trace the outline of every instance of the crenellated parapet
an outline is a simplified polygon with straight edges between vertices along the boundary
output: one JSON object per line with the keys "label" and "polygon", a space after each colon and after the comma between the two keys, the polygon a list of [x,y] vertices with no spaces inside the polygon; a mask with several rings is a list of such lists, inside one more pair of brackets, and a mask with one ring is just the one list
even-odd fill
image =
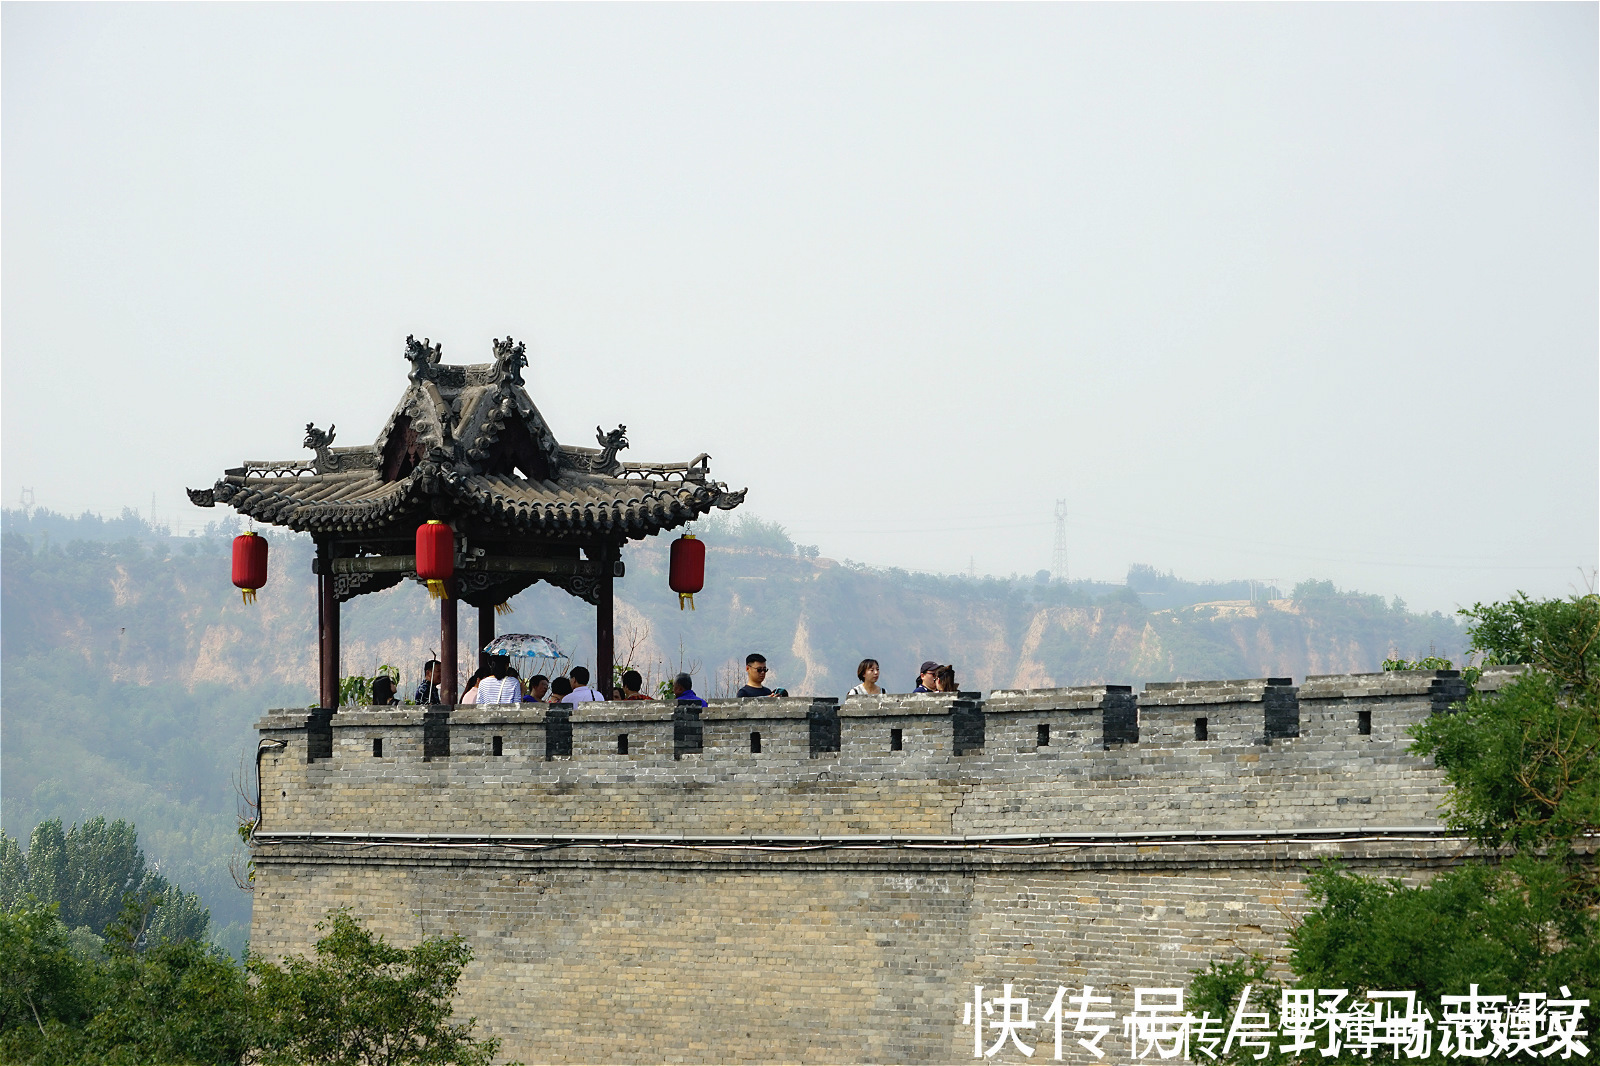
{"label": "crenellated parapet", "polygon": [[[959,1061],[973,1052],[960,1007],[976,986],[1008,988],[1046,1004],[1060,985],[1093,986],[1126,1000],[1132,987],[1182,987],[1203,964],[1253,953],[1281,960],[1285,935],[1308,907],[1303,878],[1329,858],[1367,875],[1422,880],[1471,854],[1438,817],[1448,787],[1436,766],[1408,752],[1413,728],[1468,694],[1453,671],[1157,684],[874,698],[712,700],[707,707],[643,701],[573,705],[351,708],[334,713],[273,712],[262,723],[261,777],[264,820],[253,839],[257,881],[251,946],[269,955],[310,952],[321,917],[342,906],[402,944],[442,933],[462,935],[475,953],[456,1006],[502,1040],[508,1058],[548,1062]],[[1478,688],[1498,689],[1515,671],[1490,671]],[[728,1026],[730,989],[747,1008]]]}
{"label": "crenellated parapet", "polygon": [[[1408,753],[1414,725],[1464,699],[1468,688],[1453,670],[1311,677],[1298,686],[1283,678],[1147,684],[1142,692],[1111,684],[1054,689],[871,697],[713,700],[706,706],[649,701],[556,705],[354,708],[335,713],[273,712],[258,724],[264,738],[285,742],[263,754],[264,834],[292,831],[476,834],[685,834],[698,836],[931,835],[1153,831],[1438,828],[1444,781],[1431,761]],[[1496,688],[1508,674],[1499,670],[1480,684]]]}

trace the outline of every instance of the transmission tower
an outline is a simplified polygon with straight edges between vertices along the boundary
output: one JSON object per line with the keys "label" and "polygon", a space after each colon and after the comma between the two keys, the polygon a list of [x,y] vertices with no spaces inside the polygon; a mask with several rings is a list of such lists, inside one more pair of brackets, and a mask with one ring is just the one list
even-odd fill
{"label": "transmission tower", "polygon": [[1052,577],[1059,582],[1065,582],[1068,576],[1067,540],[1066,535],[1067,501],[1058,498],[1055,505],[1055,540],[1052,565]]}

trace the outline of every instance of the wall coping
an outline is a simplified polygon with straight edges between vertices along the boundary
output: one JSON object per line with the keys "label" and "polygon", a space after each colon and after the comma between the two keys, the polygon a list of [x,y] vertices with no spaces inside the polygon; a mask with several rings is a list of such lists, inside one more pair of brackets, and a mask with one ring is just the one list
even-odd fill
{"label": "wall coping", "polygon": [[842,718],[933,716],[948,716],[959,711],[978,708],[982,705],[974,693],[919,693],[894,695],[848,697],[839,707],[838,714]]}
{"label": "wall coping", "polygon": [[1309,675],[1299,688],[1300,699],[1329,699],[1371,696],[1424,695],[1433,690],[1435,681],[1460,679],[1460,672],[1453,670],[1418,670],[1336,675]]}
{"label": "wall coping", "polygon": [[1293,691],[1292,678],[1258,678],[1235,680],[1171,682],[1148,682],[1139,699],[1140,707],[1184,706],[1201,704],[1248,703],[1263,701],[1269,691],[1275,689]]}
{"label": "wall coping", "polygon": [[1101,684],[1044,689],[1005,689],[992,691],[985,703],[985,714],[1034,713],[1047,710],[1090,711],[1101,708],[1108,696],[1126,696],[1132,693],[1132,686]]}
{"label": "wall coping", "polygon": [[706,708],[702,709],[700,716],[702,722],[725,721],[758,721],[792,719],[807,719],[814,714],[833,715],[840,701],[831,697],[743,697],[710,699]]}

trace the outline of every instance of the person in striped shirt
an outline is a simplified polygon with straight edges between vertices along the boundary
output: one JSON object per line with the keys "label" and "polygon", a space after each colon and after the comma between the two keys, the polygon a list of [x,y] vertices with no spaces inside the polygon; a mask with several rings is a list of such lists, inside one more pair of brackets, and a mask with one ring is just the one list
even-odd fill
{"label": "person in striped shirt", "polygon": [[509,656],[497,655],[489,659],[489,676],[485,676],[478,684],[477,705],[519,703],[521,699],[521,686],[518,678],[509,674]]}

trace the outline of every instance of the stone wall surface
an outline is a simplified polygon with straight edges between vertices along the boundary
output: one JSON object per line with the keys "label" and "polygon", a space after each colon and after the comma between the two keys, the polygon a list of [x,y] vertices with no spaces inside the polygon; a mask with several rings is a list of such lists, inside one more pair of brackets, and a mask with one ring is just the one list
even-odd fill
{"label": "stone wall surface", "polygon": [[[849,701],[837,713],[838,751],[813,751],[811,714],[816,700],[717,701],[701,715],[698,751],[678,754],[672,712],[663,704],[610,704],[572,714],[570,755],[551,755],[544,707],[462,708],[449,715],[449,756],[424,757],[425,714],[418,708],[352,710],[333,716],[333,758],[307,761],[306,715],[272,714],[259,722],[263,735],[288,744],[263,756],[264,817],[268,827],[351,832],[762,835],[979,834],[1436,825],[1445,784],[1430,762],[1407,754],[1410,727],[1436,710],[1426,682],[1400,691],[1373,692],[1363,685],[1323,685],[1317,698],[1300,697],[1294,736],[1266,736],[1266,684],[1237,683],[1173,695],[1168,687],[1138,711],[1138,743],[1104,742],[1104,722],[1115,710],[1089,706],[1075,689],[1034,695],[1027,708],[1015,694],[999,694],[982,709],[984,745],[957,755],[956,738],[963,701],[926,697]],[[1205,718],[1210,740],[1193,740],[1197,718]],[[761,752],[751,752],[751,733],[760,733]],[[1039,746],[1039,726],[1049,727],[1049,743]]]}
{"label": "stone wall surface", "polygon": [[[1132,1009],[1132,988],[1184,986],[1190,971],[1243,951],[1277,955],[1289,923],[1305,908],[1301,878],[1323,858],[1339,854],[1354,871],[1406,876],[1450,860],[1434,843],[1102,847],[1043,854],[841,850],[798,854],[585,848],[532,851],[272,844],[259,848],[254,947],[269,954],[307,951],[326,909],[345,905],[396,943],[413,943],[426,935],[461,934],[475,950],[458,1009],[505,1042],[504,1057],[527,1062],[971,1062],[972,1029],[962,1027],[962,1005],[981,984],[993,995],[1007,982],[1042,1015],[1058,985],[1108,989],[1119,1015]],[[1096,1062],[1073,1044],[1065,1061]],[[1111,1040],[1112,1060],[1126,1059],[1122,1043]],[[1013,1049],[995,1061],[1027,1061]]]}
{"label": "stone wall surface", "polygon": [[[1012,985],[1042,1015],[1058,985],[1110,988],[1118,1015],[1131,1009],[1132,986],[1179,986],[1208,961],[1252,950],[1276,957],[1288,925],[1305,906],[1302,878],[1328,856],[1353,868],[1415,879],[1459,858],[1463,844],[1443,833],[1437,809],[1446,789],[1432,762],[1406,754],[1410,727],[1466,693],[1453,673],[1417,673],[1309,679],[1297,689],[1283,679],[1079,689],[866,700],[721,700],[696,713],[666,704],[582,706],[549,714],[543,707],[350,709],[333,715],[330,750],[304,714],[270,713],[260,724],[263,739],[284,743],[262,754],[263,808],[252,946],[270,954],[310,951],[318,918],[341,905],[403,944],[440,932],[465,935],[476,953],[459,1002],[520,1061],[971,1062],[972,1032],[960,1015],[975,986]],[[1072,1044],[1068,1061],[1098,1061]]]}

